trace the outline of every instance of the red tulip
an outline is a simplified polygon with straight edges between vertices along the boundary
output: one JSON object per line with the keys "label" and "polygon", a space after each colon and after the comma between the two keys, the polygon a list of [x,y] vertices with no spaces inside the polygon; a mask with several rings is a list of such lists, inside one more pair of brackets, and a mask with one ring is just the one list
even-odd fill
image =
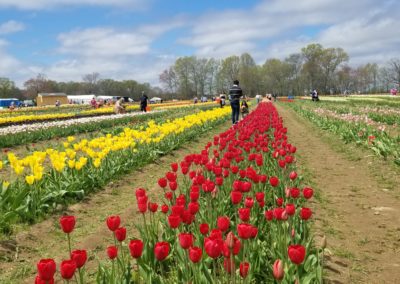
{"label": "red tulip", "polygon": [[118,248],[115,246],[109,246],[107,249],[107,253],[108,257],[112,260],[116,258],[118,254]]}
{"label": "red tulip", "polygon": [[313,189],[306,187],[303,190],[303,195],[306,199],[310,199],[313,195]]}
{"label": "red tulip", "polygon": [[252,225],[244,223],[241,223],[237,225],[237,230],[238,236],[242,239],[249,239],[251,237],[252,233]]}
{"label": "red tulip", "polygon": [[178,187],[178,185],[176,181],[170,181],[169,184],[170,189],[173,191],[175,191]]}
{"label": "red tulip", "polygon": [[286,165],[286,164],[285,160],[278,160],[278,164],[280,168],[284,168]]}
{"label": "red tulip", "polygon": [[276,202],[278,206],[282,206],[283,204],[283,198],[278,198],[277,197]]}
{"label": "red tulip", "polygon": [[221,186],[223,183],[224,179],[221,177],[216,177],[215,182],[218,186]]}
{"label": "red tulip", "polygon": [[240,203],[242,199],[242,193],[239,191],[231,191],[231,198],[232,204],[236,205]]}
{"label": "red tulip", "polygon": [[259,175],[259,181],[262,183],[266,183],[267,177],[266,175]]}
{"label": "red tulip", "polygon": [[251,182],[246,181],[242,183],[242,192],[248,192],[250,191],[252,186]]}
{"label": "red tulip", "polygon": [[140,197],[146,196],[146,192],[145,189],[141,188],[137,188],[135,192],[136,198],[138,199]]}
{"label": "red tulip", "polygon": [[208,256],[215,259],[221,255],[223,246],[223,241],[220,239],[215,239],[205,238],[204,241],[204,248]]}
{"label": "red tulip", "polygon": [[148,207],[147,203],[138,203],[138,211],[143,214],[147,212]]}
{"label": "red tulip", "polygon": [[129,244],[129,248],[131,256],[136,259],[141,257],[143,250],[144,243],[140,240],[131,240]]}
{"label": "red tulip", "polygon": [[246,278],[247,277],[250,266],[251,265],[247,262],[243,262],[241,263],[240,264],[240,274],[242,278]]}
{"label": "red tulip", "polygon": [[54,284],[54,278],[53,278],[48,281],[46,281],[39,277],[41,276],[37,275],[35,279],[35,284]]}
{"label": "red tulip", "polygon": [[158,184],[161,188],[165,188],[167,186],[167,182],[168,182],[166,178],[161,178],[158,180]]}
{"label": "red tulip", "polygon": [[149,202],[148,205],[149,210],[153,213],[154,213],[156,212],[158,208],[158,204],[156,203]]}
{"label": "red tulip", "polygon": [[232,185],[233,191],[241,191],[242,189],[242,182],[238,180],[235,180]]}
{"label": "red tulip", "polygon": [[126,237],[126,229],[125,227],[121,227],[117,229],[114,232],[116,239],[120,242],[124,241]]}
{"label": "red tulip", "polygon": [[230,220],[229,218],[225,216],[220,216],[222,217],[218,217],[217,222],[217,227],[223,232],[227,231],[229,229],[230,225]]}
{"label": "red tulip", "polygon": [[209,237],[211,239],[218,239],[222,240],[222,231],[219,229],[215,229],[211,230]]}
{"label": "red tulip", "polygon": [[270,181],[271,186],[275,187],[278,186],[279,182],[279,179],[277,177],[273,176],[271,176],[269,181]]}
{"label": "red tulip", "polygon": [[254,204],[254,199],[251,197],[246,197],[244,204],[245,204],[245,207],[250,208],[252,208]]}
{"label": "red tulip", "polygon": [[189,258],[193,263],[197,263],[201,260],[202,256],[202,249],[198,247],[192,247],[190,248],[189,249]]}
{"label": "red tulip", "polygon": [[64,233],[71,233],[74,229],[76,222],[76,220],[74,216],[69,216],[65,215],[67,216],[62,216],[59,220],[59,222]]}
{"label": "red tulip", "polygon": [[264,192],[257,192],[255,195],[257,202],[263,202],[265,197],[265,196]]}
{"label": "red tulip", "polygon": [[287,220],[287,216],[288,217],[286,212],[284,208],[278,207],[279,208],[274,208],[273,213],[274,218],[277,220]]}
{"label": "red tulip", "polygon": [[306,220],[307,220],[312,216],[312,212],[310,208],[301,208],[300,213],[300,215],[301,219]]}
{"label": "red tulip", "polygon": [[182,216],[185,209],[183,205],[173,205],[171,208],[172,214],[175,215]]}
{"label": "red tulip", "polygon": [[190,194],[190,199],[192,202],[196,202],[199,198],[200,193],[198,192],[200,191],[191,191]]}
{"label": "red tulip", "polygon": [[183,249],[187,249],[193,245],[193,243],[194,239],[193,234],[189,233],[180,233],[178,236],[180,244]]}
{"label": "red tulip", "polygon": [[111,216],[107,218],[106,222],[108,227],[110,231],[115,231],[120,225],[120,217],[116,215],[115,216]]}
{"label": "red tulip", "polygon": [[181,217],[178,215],[172,215],[172,214],[168,216],[168,220],[169,226],[173,229],[178,228],[180,224],[182,221]]}
{"label": "red tulip", "polygon": [[238,210],[238,214],[240,219],[244,222],[245,222],[249,221],[250,217],[250,208],[241,208],[239,209]]}
{"label": "red tulip", "polygon": [[170,244],[167,242],[157,242],[155,245],[154,250],[154,254],[156,258],[158,261],[162,261],[168,256],[170,249]]}
{"label": "red tulip", "polygon": [[280,259],[278,259],[274,262],[273,267],[273,274],[274,278],[278,280],[282,280],[284,276],[284,272],[283,263]]}
{"label": "red tulip", "polygon": [[190,211],[191,210],[184,210],[183,214],[182,215],[182,222],[188,225],[189,225],[193,222],[195,217]]}
{"label": "red tulip", "polygon": [[75,261],[77,268],[80,268],[84,266],[87,260],[87,254],[86,250],[75,250],[71,252],[71,259]]}
{"label": "red tulip", "polygon": [[268,210],[264,212],[265,218],[269,221],[271,221],[273,219],[274,215],[274,214],[273,210]]}
{"label": "red tulip", "polygon": [[209,230],[209,225],[205,223],[199,225],[199,229],[201,234],[204,235],[208,234]]}
{"label": "red tulip", "polygon": [[239,167],[237,166],[231,166],[231,170],[233,174],[234,174],[238,173],[239,169]]}
{"label": "red tulip", "polygon": [[63,262],[62,260],[60,267],[60,271],[62,278],[67,280],[71,279],[74,275],[77,266],[74,260],[64,260]]}
{"label": "red tulip", "polygon": [[290,194],[292,198],[296,198],[299,197],[300,193],[300,190],[297,188],[293,188],[291,189],[290,190]]}
{"label": "red tulip", "polygon": [[48,281],[52,280],[56,271],[56,264],[53,259],[41,259],[37,264],[37,270],[40,278],[44,281]]}
{"label": "red tulip", "polygon": [[166,177],[169,182],[176,181],[177,177],[177,174],[174,172],[168,172],[166,175]]}
{"label": "red tulip", "polygon": [[295,210],[295,205],[293,204],[286,204],[285,210],[287,214],[287,215],[291,216],[295,214],[296,208]]}
{"label": "red tulip", "polygon": [[165,214],[168,213],[169,209],[168,205],[163,204],[161,207],[161,212]]}
{"label": "red tulip", "polygon": [[302,263],[304,260],[306,252],[304,247],[301,245],[290,245],[288,248],[288,255],[291,261],[296,264],[298,265]]}
{"label": "red tulip", "polygon": [[176,163],[171,163],[171,165],[170,165],[173,172],[177,172],[178,170],[178,164]]}
{"label": "red tulip", "polygon": [[173,196],[173,193],[169,191],[170,192],[166,192],[165,194],[165,198],[168,200],[172,200]]}
{"label": "red tulip", "polygon": [[293,171],[289,174],[289,178],[292,180],[296,179],[297,177],[297,173],[294,171]]}

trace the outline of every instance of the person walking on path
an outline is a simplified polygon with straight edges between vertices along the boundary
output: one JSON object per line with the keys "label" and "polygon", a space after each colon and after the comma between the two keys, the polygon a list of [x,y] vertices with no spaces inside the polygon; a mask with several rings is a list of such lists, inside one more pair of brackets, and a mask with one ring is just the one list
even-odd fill
{"label": "person walking on path", "polygon": [[144,91],[142,91],[142,95],[140,99],[140,109],[142,112],[146,112],[148,98]]}
{"label": "person walking on path", "polygon": [[229,90],[229,98],[232,110],[232,124],[237,124],[239,120],[240,106],[240,99],[243,95],[242,89],[239,86],[239,82],[238,80],[234,80],[233,85]]}

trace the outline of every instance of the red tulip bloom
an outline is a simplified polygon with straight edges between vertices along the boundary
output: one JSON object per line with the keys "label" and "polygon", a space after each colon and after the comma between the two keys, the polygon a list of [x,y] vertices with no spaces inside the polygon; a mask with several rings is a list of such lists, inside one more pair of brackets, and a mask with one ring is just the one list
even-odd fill
{"label": "red tulip bloom", "polygon": [[297,177],[297,173],[294,171],[293,171],[289,174],[289,178],[292,180],[296,179]]}
{"label": "red tulip bloom", "polygon": [[279,182],[279,179],[277,177],[273,176],[272,177],[271,176],[269,180],[271,185],[271,186],[275,187],[278,186]]}
{"label": "red tulip bloom", "polygon": [[240,203],[242,199],[242,193],[239,191],[231,191],[231,198],[232,204],[236,205]]}
{"label": "red tulip bloom", "polygon": [[252,208],[254,204],[254,199],[251,197],[246,197],[244,204],[245,204],[245,207],[250,208]]}
{"label": "red tulip bloom", "polygon": [[263,202],[265,197],[265,196],[264,192],[257,192],[255,195],[257,202]]}
{"label": "red tulip bloom", "polygon": [[258,176],[259,182],[264,183],[266,183],[267,179],[267,176],[265,175],[260,175]]}
{"label": "red tulip bloom", "polygon": [[62,216],[59,220],[59,222],[64,233],[71,233],[74,229],[76,222],[76,220],[74,216]]}
{"label": "red tulip bloom", "polygon": [[209,225],[205,223],[199,225],[199,229],[201,234],[204,235],[208,234],[209,230]]}
{"label": "red tulip bloom", "polygon": [[193,263],[197,263],[201,260],[202,256],[202,249],[198,247],[192,247],[190,248],[189,249],[189,258]]}
{"label": "red tulip bloom", "polygon": [[307,220],[312,216],[312,212],[310,208],[301,208],[300,213],[300,215],[301,219],[306,220]]}
{"label": "red tulip bloom", "polygon": [[191,191],[190,194],[190,199],[192,202],[196,202],[199,198],[200,193],[198,192],[200,191]]}
{"label": "red tulip bloom", "polygon": [[247,277],[250,266],[251,265],[247,262],[241,262],[240,265],[240,274],[242,278],[246,278]]}
{"label": "red tulip bloom", "polygon": [[296,209],[294,204],[286,204],[285,210],[288,215],[291,216],[295,214]]}
{"label": "red tulip bloom", "polygon": [[62,261],[60,267],[60,272],[63,279],[69,280],[73,277],[77,267],[75,261],[73,260],[64,260],[66,261]]}
{"label": "red tulip bloom", "polygon": [[278,160],[278,164],[280,168],[284,168],[286,165],[286,164],[285,160]]}
{"label": "red tulip bloom", "polygon": [[48,281],[52,280],[56,271],[56,264],[54,260],[52,259],[41,259],[37,264],[37,270],[40,278],[44,281]]}
{"label": "red tulip bloom", "polygon": [[193,234],[189,233],[180,233],[178,236],[180,245],[183,249],[187,249],[191,247],[193,244],[194,239]]}
{"label": "red tulip bloom", "polygon": [[184,210],[184,211],[181,218],[182,218],[182,222],[188,225],[189,225],[193,222],[195,217],[190,211],[191,210]]}
{"label": "red tulip bloom", "polygon": [[119,228],[120,224],[120,217],[117,215],[113,216],[111,216],[107,218],[106,222],[109,229],[109,230],[114,232],[115,230]]}
{"label": "red tulip bloom", "polygon": [[107,253],[108,257],[112,260],[116,258],[118,254],[118,248],[115,246],[109,246],[107,249]]}
{"label": "red tulip bloom", "polygon": [[284,208],[278,207],[273,210],[273,215],[276,220],[287,220],[287,214]]}
{"label": "red tulip bloom", "polygon": [[171,165],[170,165],[173,172],[177,172],[178,170],[178,164],[176,163],[171,163]]}
{"label": "red tulip bloom", "polygon": [[135,191],[136,199],[138,199],[140,197],[146,196],[146,190],[142,188],[137,188]]}
{"label": "red tulip bloom", "polygon": [[158,185],[162,188],[165,188],[166,187],[168,182],[166,178],[160,178],[158,181]]}
{"label": "red tulip bloom", "polygon": [[198,214],[196,213],[198,212],[200,207],[199,208],[199,203],[197,202],[192,202],[188,204],[188,209],[192,215]]}
{"label": "red tulip bloom", "polygon": [[149,202],[148,205],[149,210],[153,213],[154,213],[156,212],[158,208],[158,204],[156,203]]}
{"label": "red tulip bloom", "polygon": [[231,170],[233,174],[237,174],[239,170],[238,166],[231,166]]}
{"label": "red tulip bloom", "polygon": [[182,216],[185,209],[183,205],[173,205],[171,208],[172,214],[175,215]]}
{"label": "red tulip bloom", "polygon": [[143,250],[144,243],[140,240],[131,240],[129,244],[129,248],[131,256],[136,259],[141,257]]}
{"label": "red tulip bloom", "polygon": [[246,181],[242,183],[242,192],[248,192],[250,191],[252,186],[251,182],[247,181]]}
{"label": "red tulip bloom", "polygon": [[143,214],[147,212],[148,207],[147,203],[139,203],[137,204],[138,206],[138,211]]}
{"label": "red tulip bloom", "polygon": [[170,249],[170,244],[167,242],[157,242],[155,245],[154,250],[154,254],[156,258],[158,261],[162,261],[168,256]]}
{"label": "red tulip bloom", "polygon": [[223,232],[227,231],[229,229],[230,225],[230,220],[229,218],[225,216],[220,216],[222,217],[218,217],[217,222],[217,227]]}
{"label": "red tulip bloom", "polygon": [[253,239],[257,236],[258,232],[258,228],[254,226],[252,226],[251,231],[251,236],[249,236]]}
{"label": "red tulip bloom", "polygon": [[298,198],[300,194],[300,190],[297,188],[294,188],[290,189],[290,194],[292,198]]}
{"label": "red tulip bloom", "polygon": [[274,278],[278,280],[282,280],[284,276],[284,272],[283,263],[280,259],[278,259],[274,262],[273,267],[273,274]]}
{"label": "red tulip bloom", "polygon": [[221,186],[223,184],[224,178],[220,177],[216,177],[215,181],[216,185]]}
{"label": "red tulip bloom", "polygon": [[168,213],[169,209],[168,205],[163,204],[161,207],[161,212],[165,214]]}
{"label": "red tulip bloom", "polygon": [[186,175],[189,171],[189,167],[181,167],[181,171],[183,175]]}
{"label": "red tulip bloom", "polygon": [[306,199],[310,199],[313,195],[313,189],[306,187],[303,190],[303,195]]}
{"label": "red tulip bloom", "polygon": [[222,240],[222,231],[219,229],[215,229],[211,230],[209,238],[212,239],[218,239]]}
{"label": "red tulip bloom", "polygon": [[169,226],[173,229],[178,228],[180,224],[182,221],[181,217],[178,215],[174,215],[172,214],[168,216],[168,220]]}
{"label": "red tulip bloom", "polygon": [[35,279],[35,284],[54,284],[54,278],[53,278],[48,281],[46,281],[39,277],[41,276],[37,275]]}
{"label": "red tulip bloom", "polygon": [[87,254],[86,250],[75,250],[71,252],[71,260],[74,260],[76,264],[77,268],[80,268],[84,266],[87,260]]}
{"label": "red tulip bloom", "polygon": [[177,174],[174,172],[168,172],[166,175],[166,177],[169,182],[174,181],[176,181],[177,178]]}
{"label": "red tulip bloom", "polygon": [[208,256],[209,256],[214,259],[219,257],[221,255],[223,246],[223,242],[222,239],[215,239],[205,238],[204,241],[204,248]]}
{"label": "red tulip bloom", "polygon": [[244,222],[248,222],[250,218],[250,208],[242,208],[238,209],[238,214],[240,219]]}
{"label": "red tulip bloom", "polygon": [[242,239],[249,239],[252,235],[252,225],[244,223],[241,223],[237,225],[237,230],[238,236]]}
{"label": "red tulip bloom", "polygon": [[173,193],[171,192],[166,192],[165,194],[165,198],[168,200],[172,200],[173,196]]}
{"label": "red tulip bloom", "polygon": [[306,252],[304,246],[300,245],[290,245],[288,248],[288,255],[290,259],[293,263],[298,265],[302,263],[304,260]]}
{"label": "red tulip bloom", "polygon": [[233,191],[241,191],[242,189],[242,182],[238,180],[235,180],[232,185]]}
{"label": "red tulip bloom", "polygon": [[125,227],[121,227],[117,229],[114,232],[116,239],[120,242],[124,241],[126,238],[126,229]]}
{"label": "red tulip bloom", "polygon": [[173,191],[175,191],[178,187],[178,185],[176,181],[170,181],[169,184],[170,189]]}
{"label": "red tulip bloom", "polygon": [[282,206],[283,204],[283,198],[279,197],[281,198],[277,198],[276,201],[276,202],[278,206]]}

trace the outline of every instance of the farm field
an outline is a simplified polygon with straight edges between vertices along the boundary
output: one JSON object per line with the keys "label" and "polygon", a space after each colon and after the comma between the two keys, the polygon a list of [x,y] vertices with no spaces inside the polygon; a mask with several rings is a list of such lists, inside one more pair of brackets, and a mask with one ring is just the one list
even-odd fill
{"label": "farm field", "polygon": [[[58,265],[68,257],[67,235],[61,231],[59,220],[65,214],[76,217],[76,226],[70,235],[73,249],[86,249],[87,258],[84,268],[76,270],[77,282],[90,283],[115,278],[121,281],[126,277],[135,280],[142,279],[143,283],[176,283],[177,279],[199,283],[245,281],[249,283],[273,282],[292,283],[297,279],[304,283],[341,283],[395,283],[400,281],[399,267],[400,221],[397,212],[400,208],[398,147],[396,101],[383,106],[363,102],[339,103],[322,101],[317,104],[296,100],[290,103],[280,102],[254,106],[251,114],[234,129],[229,122],[230,108],[203,109],[198,116],[206,119],[201,123],[172,135],[162,147],[151,145],[136,150],[143,154],[136,156],[115,154],[96,167],[95,161],[99,156],[72,146],[80,141],[101,138],[103,134],[94,132],[92,137],[82,134],[69,138],[39,142],[36,150],[45,152],[49,145],[59,153],[69,148],[76,150],[77,159],[67,158],[79,162],[78,156],[86,153],[90,162],[83,174],[66,163],[59,171],[51,160],[40,166],[53,168],[50,175],[44,169],[43,174],[53,187],[50,191],[42,181],[17,180],[3,188],[0,199],[3,212],[0,254],[0,283],[33,283],[37,273],[36,266],[40,259],[53,258]],[[28,196],[31,188],[45,195],[37,199],[43,206],[29,207],[29,214],[6,206],[9,200],[18,201],[9,193],[10,189]],[[75,180],[68,203],[49,201],[47,194],[64,192],[51,176],[61,174],[66,178],[64,182]],[[161,111],[134,124],[126,124],[137,130],[150,128],[149,119],[156,120],[157,128],[172,119]],[[171,224],[177,206],[182,203],[196,211],[191,222],[181,215],[177,230]],[[186,233],[186,241],[203,252],[197,264],[192,259],[194,252],[186,251],[179,233]],[[97,172],[104,174],[117,166],[125,158],[125,170],[96,182]],[[114,243],[118,248],[118,262],[114,271],[105,251]],[[165,240],[170,246],[165,256],[153,254],[154,244]],[[142,240],[144,244],[143,252],[134,260],[130,240]],[[10,148],[21,156],[29,155],[33,149],[23,146]],[[245,237],[242,229],[253,226],[258,229],[253,237]],[[340,114],[367,116],[360,120],[341,119]],[[117,129],[112,135],[125,132],[122,121],[119,126],[110,126],[110,130]],[[126,229],[126,239],[118,243],[121,232],[114,231],[117,227]],[[113,229],[111,216],[118,216],[122,222]],[[200,224],[208,224],[212,233],[201,233]],[[239,206],[234,201],[236,194],[234,188],[240,186]],[[233,251],[223,251],[230,237]],[[3,174],[10,165],[3,155]],[[83,194],[77,192],[81,185],[91,189]],[[176,119],[189,114],[183,111],[175,113]],[[207,112],[218,119],[207,122]],[[201,189],[196,199],[193,187]],[[55,282],[61,281],[58,268]],[[142,158],[143,163],[128,162]],[[243,186],[250,186],[250,190],[243,190]],[[207,153],[208,159],[200,162]],[[168,191],[173,199],[166,198]],[[233,253],[238,244],[238,254]]]}

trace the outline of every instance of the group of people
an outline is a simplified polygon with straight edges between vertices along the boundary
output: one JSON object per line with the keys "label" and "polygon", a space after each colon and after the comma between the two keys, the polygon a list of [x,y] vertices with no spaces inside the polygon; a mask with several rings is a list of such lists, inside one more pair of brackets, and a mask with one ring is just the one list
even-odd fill
{"label": "group of people", "polygon": [[[114,106],[114,112],[117,114],[121,114],[126,112],[125,105],[123,104],[124,102],[124,98],[119,98],[121,99],[118,99]],[[148,97],[144,91],[143,91],[140,98],[140,110],[143,112],[147,112],[148,98]]]}

